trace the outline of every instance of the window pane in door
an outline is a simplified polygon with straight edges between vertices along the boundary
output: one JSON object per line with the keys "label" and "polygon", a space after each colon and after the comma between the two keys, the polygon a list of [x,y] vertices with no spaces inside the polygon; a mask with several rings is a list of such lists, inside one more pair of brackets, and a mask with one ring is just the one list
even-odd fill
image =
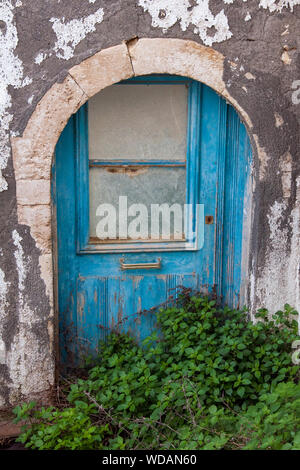
{"label": "window pane in door", "polygon": [[109,86],[89,100],[88,110],[89,126],[89,158],[103,160],[182,160],[186,159],[187,110],[188,106],[187,100],[188,92],[187,85],[183,84],[146,85],[135,84]]}
{"label": "window pane in door", "polygon": [[[136,237],[131,235],[126,239],[151,239],[151,204],[166,204],[164,219],[166,225],[162,226],[162,215],[157,218],[157,225],[153,219],[157,239],[184,240],[184,228],[183,219],[186,200],[186,170],[183,166],[178,168],[156,167],[136,167],[132,168],[92,167],[90,171],[90,235],[91,239],[99,237],[97,230],[97,224],[108,213],[104,212],[100,215],[99,206],[103,204],[111,204],[116,214],[116,238],[120,239],[119,226],[119,215],[121,210],[121,219],[124,220],[126,210],[120,204],[120,196],[127,198],[128,228],[131,222],[141,213],[144,218],[139,230],[140,236]],[[169,238],[164,235],[168,232],[168,220],[170,221]],[[175,216],[173,210],[167,211],[174,204],[178,204],[172,209],[175,209]],[[137,204],[144,205],[138,207],[131,204]],[[111,221],[115,218],[111,216]],[[134,229],[134,224],[130,227]]]}

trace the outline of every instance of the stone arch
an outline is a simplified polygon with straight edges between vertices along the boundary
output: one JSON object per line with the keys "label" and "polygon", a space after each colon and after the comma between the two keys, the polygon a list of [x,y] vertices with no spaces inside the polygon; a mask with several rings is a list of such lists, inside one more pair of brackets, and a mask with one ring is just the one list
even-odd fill
{"label": "stone arch", "polygon": [[51,218],[51,165],[57,141],[69,118],[73,114],[91,97],[106,87],[125,79],[135,76],[160,73],[186,76],[199,81],[212,88],[234,106],[249,129],[253,126],[246,112],[227,92],[223,78],[224,56],[211,48],[200,45],[193,41],[177,39],[144,39],[134,40],[102,50],[79,64],[71,68],[63,82],[54,84],[41,99],[29,120],[22,136],[12,138],[13,161],[15,173],[18,216],[19,223],[30,227],[31,234],[40,250],[40,264],[41,276],[45,283],[49,300],[52,306],[54,286],[52,270],[53,262]]}

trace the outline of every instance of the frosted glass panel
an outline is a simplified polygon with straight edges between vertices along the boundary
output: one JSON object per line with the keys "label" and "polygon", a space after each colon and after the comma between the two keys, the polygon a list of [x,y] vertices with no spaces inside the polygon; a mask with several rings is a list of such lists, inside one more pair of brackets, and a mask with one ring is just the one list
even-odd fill
{"label": "frosted glass panel", "polygon": [[188,93],[187,86],[183,84],[171,85],[151,85],[132,84],[128,85],[116,85],[108,87],[90,99],[88,106],[89,128],[89,159],[109,160],[118,159],[139,160],[185,160],[186,154],[187,106],[187,99]]}
{"label": "frosted glass panel", "polygon": [[[116,238],[120,237],[119,226],[119,213],[122,221],[125,221],[126,213],[129,214],[128,219],[128,228],[133,219],[137,220],[136,217],[139,213],[145,218],[139,229],[141,233],[141,238],[151,238],[151,204],[162,204],[166,203],[170,207],[174,204],[178,204],[176,214],[180,219],[180,210],[183,217],[184,205],[186,202],[186,172],[185,168],[157,168],[153,167],[133,169],[122,169],[94,167],[90,169],[90,238],[99,237],[99,231],[97,231],[97,224],[107,213],[98,209],[101,204],[110,204],[115,208],[116,218]],[[170,210],[170,239],[176,239],[183,238],[183,220],[181,226],[179,218],[175,223],[174,213]],[[158,223],[159,239],[164,239],[161,214],[158,219]],[[125,200],[124,196],[127,196],[127,207],[123,204]],[[110,221],[114,220],[114,214],[110,214]],[[132,206],[134,204],[144,205],[142,207]],[[130,236],[126,238],[132,238],[136,239],[140,237]],[[121,205],[119,197],[123,197]],[[133,223],[130,228],[135,228]]]}

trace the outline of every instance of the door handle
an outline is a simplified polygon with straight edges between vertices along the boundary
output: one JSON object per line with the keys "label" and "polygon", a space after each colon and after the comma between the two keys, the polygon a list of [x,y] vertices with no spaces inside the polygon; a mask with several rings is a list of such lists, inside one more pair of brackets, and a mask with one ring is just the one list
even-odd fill
{"label": "door handle", "polygon": [[120,261],[120,266],[122,270],[126,270],[143,269],[160,269],[161,267],[161,258],[158,258],[157,262],[149,263],[124,263],[124,258],[121,258]]}

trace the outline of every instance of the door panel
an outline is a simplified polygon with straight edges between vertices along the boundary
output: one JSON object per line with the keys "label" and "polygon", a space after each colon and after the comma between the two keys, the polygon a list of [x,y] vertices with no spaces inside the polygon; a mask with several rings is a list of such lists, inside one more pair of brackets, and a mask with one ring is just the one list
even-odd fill
{"label": "door panel", "polygon": [[121,320],[120,331],[128,331],[133,337],[139,341],[143,340],[155,327],[155,315],[151,313],[152,307],[161,305],[171,296],[176,296],[180,286],[198,290],[198,275],[179,275],[159,275],[155,276],[143,275],[120,276],[77,278],[77,320],[78,350],[83,355],[91,350],[97,351],[99,342],[105,339],[110,329],[114,329]]}
{"label": "door panel", "polygon": [[[194,91],[189,99],[189,115],[187,133],[187,158],[186,167],[148,167],[133,177],[124,171],[110,172],[102,166],[88,168],[88,163],[78,182],[78,172],[89,159],[87,147],[82,144],[82,139],[87,133],[87,127],[78,120],[79,113],[71,118],[60,138],[56,150],[56,162],[53,171],[53,198],[57,208],[58,293],[61,339],[61,360],[70,365],[87,352],[96,352],[99,340],[105,339],[109,330],[122,321],[122,330],[131,332],[139,341],[152,332],[155,322],[155,314],[141,314],[166,301],[170,295],[176,296],[181,286],[207,292],[214,290],[223,301],[238,307],[241,272],[242,240],[244,201],[251,157],[251,148],[246,131],[232,107],[206,86],[190,81]],[[81,196],[83,191],[90,195],[90,207],[93,215],[100,200],[113,201],[122,193],[134,196],[130,202],[137,202],[139,187],[142,202],[182,202],[184,187],[187,192],[187,201],[204,205],[204,215],[208,217],[204,230],[204,244],[188,250],[176,245],[161,244],[159,251],[147,245],[137,244],[135,252],[119,244],[114,248],[102,253],[95,244],[91,251],[80,249],[80,232],[82,225],[89,227],[89,217],[83,209]],[[137,268],[129,271],[123,271],[121,261],[126,264],[157,263],[160,259],[160,266],[150,270]],[[180,103],[173,103],[173,108],[180,112],[184,107],[183,92],[169,89],[168,101],[176,95]],[[89,243],[89,237],[96,234],[96,221],[91,218],[91,231],[86,230],[84,243]],[[88,173],[95,191],[91,198]],[[105,98],[109,101],[112,90],[107,90]],[[166,83],[172,83],[172,77],[165,77]],[[146,86],[143,82],[138,92],[143,96],[142,87]],[[160,189],[151,193],[151,187]],[[191,159],[191,147],[195,153]],[[152,151],[146,155],[151,159]],[[163,173],[171,177],[162,178]],[[193,184],[189,182],[192,174]],[[104,184],[99,187],[98,181]]]}

